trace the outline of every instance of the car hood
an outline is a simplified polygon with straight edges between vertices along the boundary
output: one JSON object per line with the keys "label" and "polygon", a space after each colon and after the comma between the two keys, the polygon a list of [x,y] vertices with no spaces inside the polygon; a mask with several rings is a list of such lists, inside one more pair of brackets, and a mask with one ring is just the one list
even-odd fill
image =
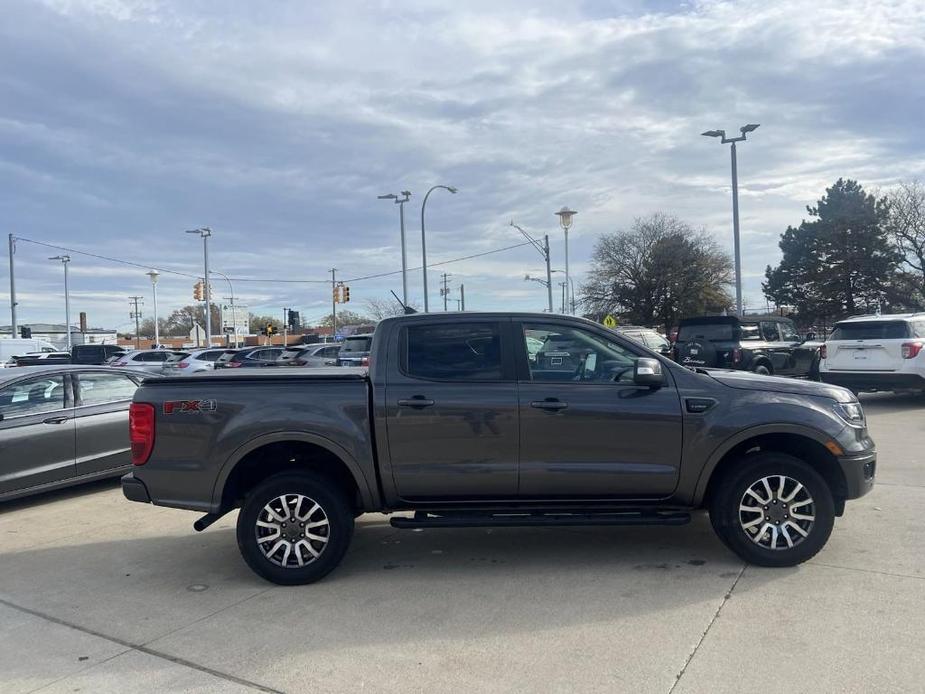
{"label": "car hood", "polygon": [[729,387],[739,389],[788,393],[828,398],[840,402],[851,402],[857,399],[849,389],[825,383],[772,376],[766,376],[744,371],[711,369],[705,369],[704,372],[715,380]]}

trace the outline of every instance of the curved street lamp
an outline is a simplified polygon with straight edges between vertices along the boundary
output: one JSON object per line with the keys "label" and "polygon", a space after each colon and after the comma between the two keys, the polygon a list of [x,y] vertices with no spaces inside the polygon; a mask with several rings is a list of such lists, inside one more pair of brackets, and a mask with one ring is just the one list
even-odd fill
{"label": "curved street lamp", "polygon": [[423,271],[424,310],[425,313],[429,311],[427,277],[426,241],[425,228],[425,210],[428,197],[434,190],[443,189],[453,194],[457,194],[457,188],[451,186],[439,185],[435,185],[428,190],[423,199],[421,214],[422,261]]}

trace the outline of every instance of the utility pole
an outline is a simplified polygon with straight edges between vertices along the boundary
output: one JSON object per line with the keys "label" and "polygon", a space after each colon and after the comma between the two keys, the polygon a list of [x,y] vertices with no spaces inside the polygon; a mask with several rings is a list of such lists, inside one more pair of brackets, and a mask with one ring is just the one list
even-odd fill
{"label": "utility pole", "polygon": [[442,293],[443,295],[444,311],[446,312],[448,309],[448,275],[445,271],[442,275],[443,281],[443,289]]}
{"label": "utility pole", "polygon": [[130,296],[128,299],[134,303],[134,309],[130,314],[130,318],[134,318],[136,327],[135,334],[135,345],[136,349],[140,349],[140,320],[141,314],[139,308],[139,302],[143,302],[143,296]]}
{"label": "utility pole", "polygon": [[11,232],[8,236],[9,246],[10,287],[11,332],[11,338],[16,338],[18,329],[17,320],[17,304],[15,282],[15,269],[14,265],[15,247],[15,237]]}
{"label": "utility pole", "polygon": [[332,276],[331,284],[332,288],[332,341],[336,341],[336,333],[337,329],[336,316],[337,292],[336,275],[336,268],[332,268],[330,271]]}
{"label": "utility pole", "polygon": [[282,309],[283,313],[283,347],[286,347],[288,343],[288,313],[289,309],[285,307]]}
{"label": "utility pole", "polygon": [[460,289],[460,310],[464,312],[465,310],[465,300],[464,285],[460,283],[459,291]]}
{"label": "utility pole", "polygon": [[539,241],[530,236],[524,229],[517,225],[512,220],[510,225],[519,231],[544,258],[546,266],[546,281],[548,304],[548,311],[553,314],[553,303],[550,258],[549,239],[548,235],[544,235],[544,241],[541,246]]}

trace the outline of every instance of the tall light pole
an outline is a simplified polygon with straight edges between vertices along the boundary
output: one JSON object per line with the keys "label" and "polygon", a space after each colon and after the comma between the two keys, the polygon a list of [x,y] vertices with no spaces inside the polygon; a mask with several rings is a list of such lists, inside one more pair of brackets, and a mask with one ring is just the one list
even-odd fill
{"label": "tall light pole", "polygon": [[212,230],[208,227],[201,227],[201,228],[185,231],[189,234],[196,234],[200,235],[203,241],[204,273],[204,283],[205,315],[206,346],[211,348],[211,300],[210,279],[208,249],[208,240],[212,234]]}
{"label": "tall light pole", "polygon": [[15,248],[15,237],[11,232],[8,236],[9,250],[10,286],[11,333],[11,338],[17,338],[17,305],[15,281],[15,268],[14,264]]}
{"label": "tall light pole", "polygon": [[159,272],[153,269],[147,273],[151,281],[153,294],[154,327],[154,342],[155,346],[160,346],[159,335],[158,317],[157,296],[157,283],[159,276]]}
{"label": "tall light pole", "polygon": [[553,312],[553,303],[550,260],[549,240],[548,235],[544,235],[544,243],[541,245],[539,241],[528,234],[511,220],[510,225],[519,231],[544,258],[546,266],[546,279],[545,286],[547,287],[548,311]]}
{"label": "tall light pole", "polygon": [[231,307],[233,328],[234,343],[236,347],[238,343],[238,337],[235,302],[235,297],[233,284],[230,278],[222,272],[211,270],[211,273],[218,275],[227,281],[230,289],[230,303]]}
{"label": "tall light pole", "polygon": [[49,260],[55,260],[59,261],[63,264],[64,270],[65,309],[67,341],[67,350],[71,352],[72,346],[70,315],[69,284],[68,277],[68,265],[71,259],[69,255],[61,255],[50,257]]}
{"label": "tall light pole", "polygon": [[740,136],[732,138],[727,138],[724,130],[711,130],[701,133],[704,136],[721,138],[721,144],[731,144],[731,165],[733,212],[734,254],[736,302],[736,311],[738,316],[743,316],[741,265],[738,196],[736,142],[745,141],[747,133],[756,130],[760,124],[748,124],[740,128]]}
{"label": "tall light pole", "polygon": [[402,301],[403,305],[407,306],[408,297],[407,276],[407,261],[405,231],[404,214],[403,208],[405,203],[410,199],[411,191],[401,191],[403,198],[399,198],[396,194],[389,194],[377,196],[381,200],[392,199],[394,203],[399,205],[400,209],[401,252],[402,268]]}
{"label": "tall light pole", "polygon": [[426,240],[425,229],[425,210],[428,197],[435,189],[443,189],[453,194],[457,193],[457,188],[451,186],[439,185],[435,185],[428,190],[424,197],[421,210],[421,228],[422,250],[423,281],[424,299],[424,313],[428,312],[429,308],[428,296],[427,275]]}
{"label": "tall light pole", "polygon": [[[568,237],[568,232],[572,224],[573,218],[577,212],[564,205],[559,211],[555,213],[560,219],[560,224],[564,231],[565,237],[565,266],[566,282],[568,285],[570,279],[569,268]],[[574,301],[574,296],[572,291],[571,300],[566,302],[566,311],[573,315],[575,310]]]}

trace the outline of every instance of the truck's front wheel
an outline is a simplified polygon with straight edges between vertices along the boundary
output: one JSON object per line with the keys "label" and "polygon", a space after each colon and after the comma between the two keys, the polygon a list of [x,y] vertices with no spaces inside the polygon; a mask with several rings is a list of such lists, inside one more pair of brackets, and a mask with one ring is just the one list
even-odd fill
{"label": "truck's front wheel", "polygon": [[737,554],[750,563],[766,566],[792,566],[810,559],[825,545],[832,531],[835,515],[832,493],[825,481],[809,463],[789,455],[773,452],[748,455],[736,467],[729,469],[712,496],[710,507],[711,522],[718,535]]}
{"label": "truck's front wheel", "polygon": [[268,478],[248,495],[238,517],[237,528],[237,541],[243,557],[252,570],[265,579],[281,585],[307,584],[321,579],[339,564],[349,546],[354,524],[353,514],[345,494],[333,482],[313,475],[285,473]]}

